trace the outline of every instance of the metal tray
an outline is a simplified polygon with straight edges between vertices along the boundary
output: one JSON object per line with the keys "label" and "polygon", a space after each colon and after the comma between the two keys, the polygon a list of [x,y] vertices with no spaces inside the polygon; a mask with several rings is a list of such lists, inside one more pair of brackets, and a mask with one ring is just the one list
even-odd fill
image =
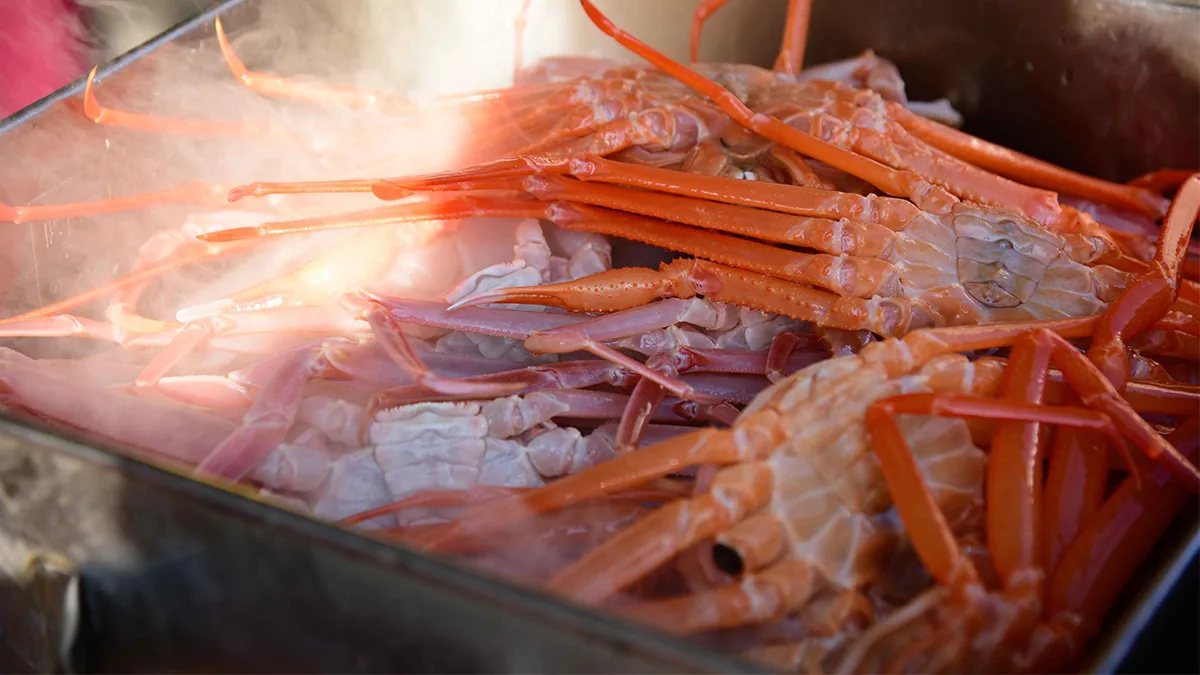
{"label": "metal tray", "polygon": [[[752,665],[577,608],[455,565],[355,535],[128,457],[104,443],[54,434],[25,419],[0,418],[0,671],[141,672],[755,672]],[[823,61],[871,48],[898,61],[914,95],[952,98],[975,132],[1079,169],[1122,180],[1160,166],[1200,166],[1200,29],[1200,11],[1180,3],[1082,0],[959,3],[952,0],[913,0],[902,7],[884,0],[817,0],[811,56]],[[184,179],[157,172],[156,157],[185,167],[186,177],[235,182],[240,176],[212,175],[207,163],[224,148],[197,140],[187,162],[152,142],[128,157],[109,151],[99,133],[73,110],[83,83],[78,82],[0,123],[0,201],[17,204],[62,202],[164,187]],[[1198,614],[1194,582],[1200,537],[1194,504],[1162,541],[1116,607],[1085,669],[1097,672],[1195,672],[1194,629],[1175,642],[1156,642],[1164,626],[1186,631]],[[91,287],[129,259],[89,257],[117,228],[134,242],[160,226],[172,209],[12,228],[0,256],[0,306],[6,315]],[[221,73],[210,24],[219,12],[230,29],[253,24],[269,0],[229,0],[121,57],[101,71],[105,104],[148,109],[131,84],[148,74]],[[733,3],[715,18],[705,38],[705,58],[770,63],[785,2]],[[608,2],[629,29],[682,57],[691,0],[669,0],[646,13]],[[574,23],[579,52],[620,57],[605,38]],[[74,274],[45,276],[38,269],[51,263],[70,266]],[[401,84],[435,54],[390,76]],[[353,64],[321,63],[321,74],[349,72]],[[42,340],[11,345],[35,354],[47,348]],[[1107,21],[1124,27],[1122,31],[1095,31]],[[1154,54],[1153,69],[1136,66],[1148,54]]]}

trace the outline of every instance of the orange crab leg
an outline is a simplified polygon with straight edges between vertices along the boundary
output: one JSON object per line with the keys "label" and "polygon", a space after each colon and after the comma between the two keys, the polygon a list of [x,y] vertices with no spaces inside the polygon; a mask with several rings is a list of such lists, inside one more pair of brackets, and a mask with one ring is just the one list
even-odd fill
{"label": "orange crab leg", "polygon": [[774,71],[781,73],[785,73],[794,77],[800,73],[803,64],[812,8],[812,0],[789,0],[783,40],[780,51],[774,65]]}
{"label": "orange crab leg", "polygon": [[1183,182],[1196,173],[1196,170],[1183,170],[1163,169],[1146,174],[1130,181],[1128,185],[1141,187],[1160,192],[1166,192],[1177,189]]}
{"label": "orange crab leg", "polygon": [[[1122,391],[1128,375],[1128,361],[1125,351],[1125,339],[1144,331],[1150,323],[1161,319],[1178,296],[1179,286],[1177,281],[1182,259],[1200,208],[1200,178],[1193,176],[1181,188],[1162,226],[1155,255],[1147,271],[1125,289],[1119,297],[1100,317],[1088,356],[1100,369],[1114,393]],[[1051,453],[1047,476],[1045,551],[1050,565],[1058,563],[1058,556],[1076,536],[1083,524],[1091,520],[1103,500],[1107,484],[1108,469],[1106,461],[1084,448],[1092,441],[1083,434],[1060,434]]]}
{"label": "orange crab leg", "polygon": [[[655,50],[618,27],[598,10],[590,0],[581,0],[584,9],[597,27],[624,46],[664,71],[710,99],[740,125],[760,135],[867,181],[890,195],[910,198],[920,207],[933,213],[943,213],[958,201],[953,195],[935,186],[923,177],[910,171],[896,170],[823,141],[796,129],[771,116],[755,113],[730,91]],[[1045,225],[1056,223],[1063,216],[1054,193],[1025,186],[1004,179],[963,181],[951,171],[941,177],[942,182],[954,185],[954,192],[971,195],[974,200],[991,205],[1011,207]]]}
{"label": "orange crab leg", "polygon": [[390,200],[408,197],[413,191],[461,190],[464,182],[524,177],[536,174],[568,174],[582,181],[614,184],[722,203],[754,207],[771,211],[803,216],[876,223],[897,231],[922,214],[919,208],[906,200],[865,196],[828,190],[686,173],[660,168],[613,161],[594,155],[587,154],[564,158],[523,156],[501,160],[466,169],[401,179],[380,180],[372,192],[381,199]]}
{"label": "orange crab leg", "polygon": [[1113,183],[1074,172],[983,140],[913,113],[900,104],[889,102],[887,108],[890,115],[903,127],[918,138],[943,151],[979,167],[1035,186],[1089,199],[1143,215],[1156,220],[1164,216],[1169,202],[1160,195],[1142,187]]}
{"label": "orange crab leg", "polygon": [[84,115],[97,124],[168,134],[182,134],[208,136],[238,136],[261,137],[270,130],[266,125],[237,122],[210,121],[160,117],[110,109],[100,105],[93,91],[94,81],[98,68],[94,68],[89,75],[83,96]]}
{"label": "orange crab leg", "polygon": [[704,24],[717,11],[730,0],[703,0],[694,11],[691,32],[689,58],[692,63],[698,62],[700,41]]}
{"label": "orange crab leg", "polygon": [[327,216],[270,223],[255,227],[244,227],[213,231],[198,236],[200,240],[210,242],[228,242],[333,230],[441,220],[454,220],[477,216],[528,218],[544,217],[545,206],[535,201],[513,197],[502,197],[487,195],[456,195],[451,199],[433,200]]}
{"label": "orange crab leg", "polygon": [[[986,499],[989,506],[986,512],[986,533],[993,564],[1003,585],[1010,586],[1017,572],[1033,567],[1042,561],[1039,554],[1042,489],[1042,438],[1039,425],[1031,422],[1012,422],[999,425],[994,434],[987,474]],[[1039,333],[1035,332],[1017,342],[1011,351],[1005,371],[1002,396],[1007,399],[1037,405],[1043,402],[1053,346]],[[1017,509],[997,508],[999,504],[1011,504]]]}
{"label": "orange crab leg", "polygon": [[249,89],[264,95],[335,105],[355,109],[380,105],[389,110],[404,112],[412,110],[414,106],[406,100],[385,93],[359,90],[352,88],[312,82],[305,82],[248,70],[233,49],[225,33],[221,20],[217,18],[215,22],[216,35],[222,55],[232,74]]}
{"label": "orange crab leg", "polygon": [[[854,330],[865,329],[886,336],[906,333],[912,320],[912,306],[903,298],[878,298],[866,299],[840,296],[803,285],[703,260],[679,259],[661,266],[659,271],[642,268],[623,268],[600,273],[570,282],[538,286],[495,289],[473,295],[457,303],[454,308],[490,304],[540,304],[578,311],[611,312],[639,306],[660,298],[702,296],[713,300],[732,303],[801,320],[812,321],[826,327]],[[603,231],[589,224],[588,231]]]}
{"label": "orange crab leg", "polygon": [[[1146,475],[1140,488],[1132,478],[1124,481],[1064,553],[1047,586],[1047,609],[1049,613],[1071,612],[1091,622],[1090,629],[1103,616],[1156,542],[1192,494],[1162,467],[1153,467]],[[1179,453],[1195,460],[1200,442],[1200,418],[1192,417],[1167,437]]]}
{"label": "orange crab leg", "polygon": [[1183,183],[1161,228],[1155,254],[1147,271],[1130,284],[1103,314],[1098,326],[1089,355],[1110,381],[1120,388],[1127,377],[1128,365],[1124,342],[1127,336],[1137,335],[1163,316],[1177,300],[1180,292],[1179,273],[1194,226],[1200,214],[1200,174],[1196,174]]}
{"label": "orange crab leg", "polygon": [[570,475],[515,498],[467,511],[446,536],[475,536],[493,532],[532,515],[557,510],[569,505],[638,486],[689,467],[704,464],[733,464],[747,459],[746,452],[727,440],[729,432],[714,429],[704,429],[676,437],[637,452],[621,455],[581,473]]}
{"label": "orange crab leg", "polygon": [[803,218],[749,207],[710,202],[693,198],[650,192],[636,191],[616,186],[582,182],[561,176],[535,176],[525,178],[524,184],[526,191],[542,200],[563,200],[592,205],[772,242],[813,249],[834,255],[875,256],[890,248],[894,238],[892,230],[879,225],[821,218]]}
{"label": "orange crab leg", "polygon": [[177,187],[159,191],[106,199],[62,204],[18,207],[11,207],[0,203],[0,222],[20,223],[106,214],[158,205],[173,204],[221,205],[224,188],[203,182],[191,182]]}

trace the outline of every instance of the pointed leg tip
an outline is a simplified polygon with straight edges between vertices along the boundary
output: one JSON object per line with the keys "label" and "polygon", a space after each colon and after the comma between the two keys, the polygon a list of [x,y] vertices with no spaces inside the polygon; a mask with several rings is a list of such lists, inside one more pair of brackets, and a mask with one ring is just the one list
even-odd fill
{"label": "pointed leg tip", "polygon": [[258,228],[246,227],[232,228],[199,234],[196,238],[201,241],[208,243],[229,243],[262,237],[263,233]]}
{"label": "pointed leg tip", "polygon": [[95,123],[99,123],[103,112],[101,107],[95,96],[94,89],[94,82],[98,71],[98,67],[94,67],[90,72],[86,82],[85,89],[83,95],[83,110],[86,117]]}
{"label": "pointed leg tip", "polygon": [[485,291],[461,299],[451,304],[447,307],[447,311],[451,311],[488,304],[494,303],[504,299],[505,295],[502,291]]}

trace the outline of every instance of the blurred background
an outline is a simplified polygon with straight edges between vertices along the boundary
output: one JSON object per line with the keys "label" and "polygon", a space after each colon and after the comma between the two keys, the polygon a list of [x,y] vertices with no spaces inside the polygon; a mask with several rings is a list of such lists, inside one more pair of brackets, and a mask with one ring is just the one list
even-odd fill
{"label": "blurred background", "polygon": [[0,0],[0,119],[42,98],[84,74],[93,66],[104,63],[202,10],[217,4],[220,0]]}

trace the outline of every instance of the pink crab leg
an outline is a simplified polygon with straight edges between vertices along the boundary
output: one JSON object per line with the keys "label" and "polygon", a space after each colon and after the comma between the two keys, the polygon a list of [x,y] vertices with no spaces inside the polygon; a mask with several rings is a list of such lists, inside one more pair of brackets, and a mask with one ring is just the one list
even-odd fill
{"label": "pink crab leg", "polygon": [[[152,383],[154,390],[168,398],[202,408],[215,409],[242,409],[250,407],[254,402],[254,392],[249,388],[233,381],[228,377],[212,375],[191,375],[185,376],[162,377]],[[136,394],[145,390],[136,384],[116,385],[114,389]]]}
{"label": "pink crab leg", "polygon": [[[513,390],[511,394],[523,394],[545,389],[584,389],[603,384],[622,389],[632,386],[634,378],[621,367],[603,360],[576,360],[516,369],[464,379],[477,384],[493,383],[513,386],[520,385],[520,389]],[[446,399],[426,386],[414,384],[379,392],[376,396],[373,405],[377,407],[392,407],[420,401]],[[459,395],[450,398],[469,398],[470,396]]]}
{"label": "pink crab leg", "polygon": [[531,332],[550,330],[558,327],[577,323],[580,319],[577,315],[542,312],[530,312],[497,308],[479,307],[451,310],[449,303],[399,298],[366,291],[343,296],[341,303],[351,312],[366,311],[369,305],[377,305],[387,310],[395,321],[450,330],[457,330],[513,339],[525,339]]}
{"label": "pink crab leg", "polygon": [[[334,369],[352,384],[372,393],[384,390],[412,385],[412,380],[387,354],[379,344],[374,342],[358,343],[334,340],[326,342],[323,355]],[[502,360],[436,352],[420,343],[413,343],[414,350],[418,353],[420,360],[433,370],[446,377],[460,378],[477,377],[520,369],[519,364]]]}
{"label": "pink crab leg", "polygon": [[9,350],[1,350],[0,355],[0,397],[39,414],[132,446],[190,464],[200,461],[230,433],[232,425],[207,413],[166,401],[143,398],[86,383],[78,378],[66,378],[39,367],[38,363]]}
{"label": "pink crab leg", "polygon": [[188,204],[218,206],[222,203],[223,187],[201,182],[192,182],[177,187],[159,191],[99,200],[62,204],[16,207],[0,204],[0,222],[22,223],[48,220],[74,218],[85,216],[107,214],[165,204]]}
{"label": "pink crab leg", "polygon": [[460,396],[476,396],[490,398],[508,395],[520,390],[524,385],[517,383],[445,378],[431,370],[423,363],[393,316],[383,308],[375,307],[368,310],[365,317],[377,341],[391,359],[417,384],[439,393]]}
{"label": "pink crab leg", "polygon": [[266,459],[286,437],[293,424],[306,386],[319,366],[319,351],[304,347],[271,359],[276,369],[275,374],[265,382],[254,403],[244,416],[242,425],[218,445],[197,466],[195,471],[198,476],[221,478],[232,481],[240,481]]}
{"label": "pink crab leg", "polygon": [[105,341],[118,342],[122,339],[118,328],[110,323],[67,315],[36,317],[22,320],[12,319],[0,322],[0,337],[81,337]]}

